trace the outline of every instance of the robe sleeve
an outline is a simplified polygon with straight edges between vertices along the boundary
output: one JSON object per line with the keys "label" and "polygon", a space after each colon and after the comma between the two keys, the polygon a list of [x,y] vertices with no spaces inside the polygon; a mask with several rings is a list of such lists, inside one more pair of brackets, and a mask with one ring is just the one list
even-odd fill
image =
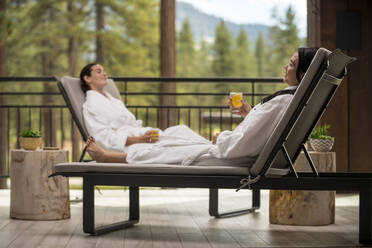
{"label": "robe sleeve", "polygon": [[83,110],[84,120],[85,124],[90,135],[94,137],[99,145],[105,149],[114,150],[120,152],[124,152],[126,141],[129,134],[124,128],[115,129],[111,126],[116,123],[110,123],[110,121],[97,111],[91,111],[88,106],[84,106]]}
{"label": "robe sleeve", "polygon": [[218,137],[216,144],[208,152],[213,156],[219,158],[234,158],[246,156],[257,156],[260,152],[286,109],[292,97],[287,95],[279,96],[260,106],[257,110],[253,109],[245,118],[241,124],[233,131],[222,131]]}

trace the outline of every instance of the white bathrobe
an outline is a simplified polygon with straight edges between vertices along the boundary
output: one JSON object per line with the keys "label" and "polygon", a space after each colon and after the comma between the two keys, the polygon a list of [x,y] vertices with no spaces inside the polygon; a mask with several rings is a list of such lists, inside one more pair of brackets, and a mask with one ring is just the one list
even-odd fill
{"label": "white bathrobe", "polygon": [[[203,165],[211,164],[216,165],[243,165],[257,157],[271,134],[287,108],[293,96],[289,94],[276,96],[264,104],[259,104],[254,107],[240,124],[232,131],[225,131],[221,132],[215,145],[208,143],[189,144],[189,145],[161,141],[155,144],[137,144],[130,146],[128,150],[127,161],[130,163],[158,163],[179,164],[188,165],[192,164]],[[292,89],[296,87],[289,87],[286,89]]]}
{"label": "white bathrobe", "polygon": [[[128,137],[137,137],[143,135],[147,131],[154,128],[148,127],[142,127],[142,120],[136,120],[135,116],[128,110],[122,101],[111,96],[108,92],[104,92],[106,96],[94,90],[89,90],[86,94],[86,100],[83,106],[83,114],[85,125],[89,134],[94,137],[96,141],[102,148],[125,153],[129,147],[136,147],[135,145],[125,146]],[[200,136],[184,125],[179,125],[167,129],[163,131],[159,130],[159,138],[161,143],[164,147],[186,145],[210,144],[211,142]],[[141,144],[145,147],[150,146],[154,144]],[[143,149],[140,145],[137,149]]]}

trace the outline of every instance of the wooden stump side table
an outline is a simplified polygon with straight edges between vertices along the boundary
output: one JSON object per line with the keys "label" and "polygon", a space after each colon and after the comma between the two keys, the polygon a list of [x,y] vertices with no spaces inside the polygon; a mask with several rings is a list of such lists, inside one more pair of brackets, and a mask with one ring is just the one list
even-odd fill
{"label": "wooden stump side table", "polygon": [[18,219],[39,220],[56,220],[70,218],[70,210],[69,185],[68,178],[60,176],[48,178],[52,171],[53,164],[64,162],[68,162],[68,150],[38,150],[34,151],[20,150],[11,150],[11,166],[10,170],[11,188],[10,217]]}
{"label": "wooden stump side table", "polygon": [[[335,222],[335,191],[311,191],[289,190],[270,190],[270,198],[269,213],[270,224],[300,225],[307,226],[312,226],[334,224]],[[335,152],[315,152],[313,151],[309,153],[318,172],[336,172],[336,156]],[[296,171],[301,172],[311,172],[308,162],[304,154],[302,152],[294,164]]]}

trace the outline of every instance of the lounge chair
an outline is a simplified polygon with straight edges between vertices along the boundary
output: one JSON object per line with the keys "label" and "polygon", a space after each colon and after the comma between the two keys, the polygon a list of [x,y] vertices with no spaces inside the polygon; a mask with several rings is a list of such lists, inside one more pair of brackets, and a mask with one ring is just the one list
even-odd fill
{"label": "lounge chair", "polygon": [[[84,123],[83,115],[82,111],[85,100],[85,95],[80,86],[80,79],[78,78],[67,76],[61,77],[55,76],[58,82],[57,84],[60,91],[71,113],[73,119],[77,126],[84,141],[87,141],[88,137],[90,136]],[[218,211],[218,189],[212,188],[210,189],[209,206],[209,215],[217,217],[223,217],[247,213],[252,212],[260,208],[260,192],[258,189],[252,190],[252,207],[237,210],[233,210],[222,212]],[[118,90],[113,80],[109,78],[107,86],[103,89],[108,92],[114,97],[121,100],[120,92]],[[80,156],[79,162],[88,162],[88,160],[83,160],[86,152],[86,146],[82,152]]]}
{"label": "lounge chair", "polygon": [[[345,190],[359,192],[360,199],[359,224],[359,242],[363,244],[372,244],[372,173],[318,173],[309,156],[304,145],[314,127],[325,110],[346,72],[346,65],[354,59],[345,55],[338,50],[331,52],[325,49],[319,49],[285,113],[277,125],[252,167],[214,166],[186,166],[157,164],[147,165],[131,164],[75,163],[63,163],[55,165],[53,175],[58,175],[83,178],[83,231],[95,235],[131,226],[139,221],[139,186],[146,187],[172,187],[248,189],[329,190]],[[94,185],[116,185],[129,186],[130,193],[129,220],[100,227],[95,227],[94,220]],[[297,173],[292,165],[302,150],[308,159],[312,172]]]}

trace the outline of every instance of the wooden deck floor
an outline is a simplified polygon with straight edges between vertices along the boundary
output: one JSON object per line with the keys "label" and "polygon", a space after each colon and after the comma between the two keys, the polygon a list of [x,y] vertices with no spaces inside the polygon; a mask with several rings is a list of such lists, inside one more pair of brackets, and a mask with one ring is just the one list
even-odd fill
{"label": "wooden deck floor", "polygon": [[[177,247],[183,248],[218,247],[358,247],[358,195],[352,194],[338,194],[336,201],[336,224],[327,226],[307,227],[276,225],[269,225],[268,202],[268,191],[262,191],[261,208],[257,212],[236,217],[219,219],[212,218],[208,214],[208,191],[204,189],[161,189],[157,190],[144,190],[140,192],[140,222],[133,227],[96,237],[84,234],[82,230],[82,203],[71,204],[72,217],[68,220],[54,221],[28,221],[9,219],[9,207],[10,197],[9,190],[0,190],[0,247],[34,247],[53,248],[66,247],[70,248],[99,247]],[[128,204],[127,200],[128,192],[121,190],[105,190],[102,195],[96,194],[96,224],[108,223],[126,218]],[[232,190],[223,190],[220,197],[222,209],[239,208],[250,205],[250,192],[245,189],[236,193]],[[71,191],[71,198],[80,197],[81,191]]]}

